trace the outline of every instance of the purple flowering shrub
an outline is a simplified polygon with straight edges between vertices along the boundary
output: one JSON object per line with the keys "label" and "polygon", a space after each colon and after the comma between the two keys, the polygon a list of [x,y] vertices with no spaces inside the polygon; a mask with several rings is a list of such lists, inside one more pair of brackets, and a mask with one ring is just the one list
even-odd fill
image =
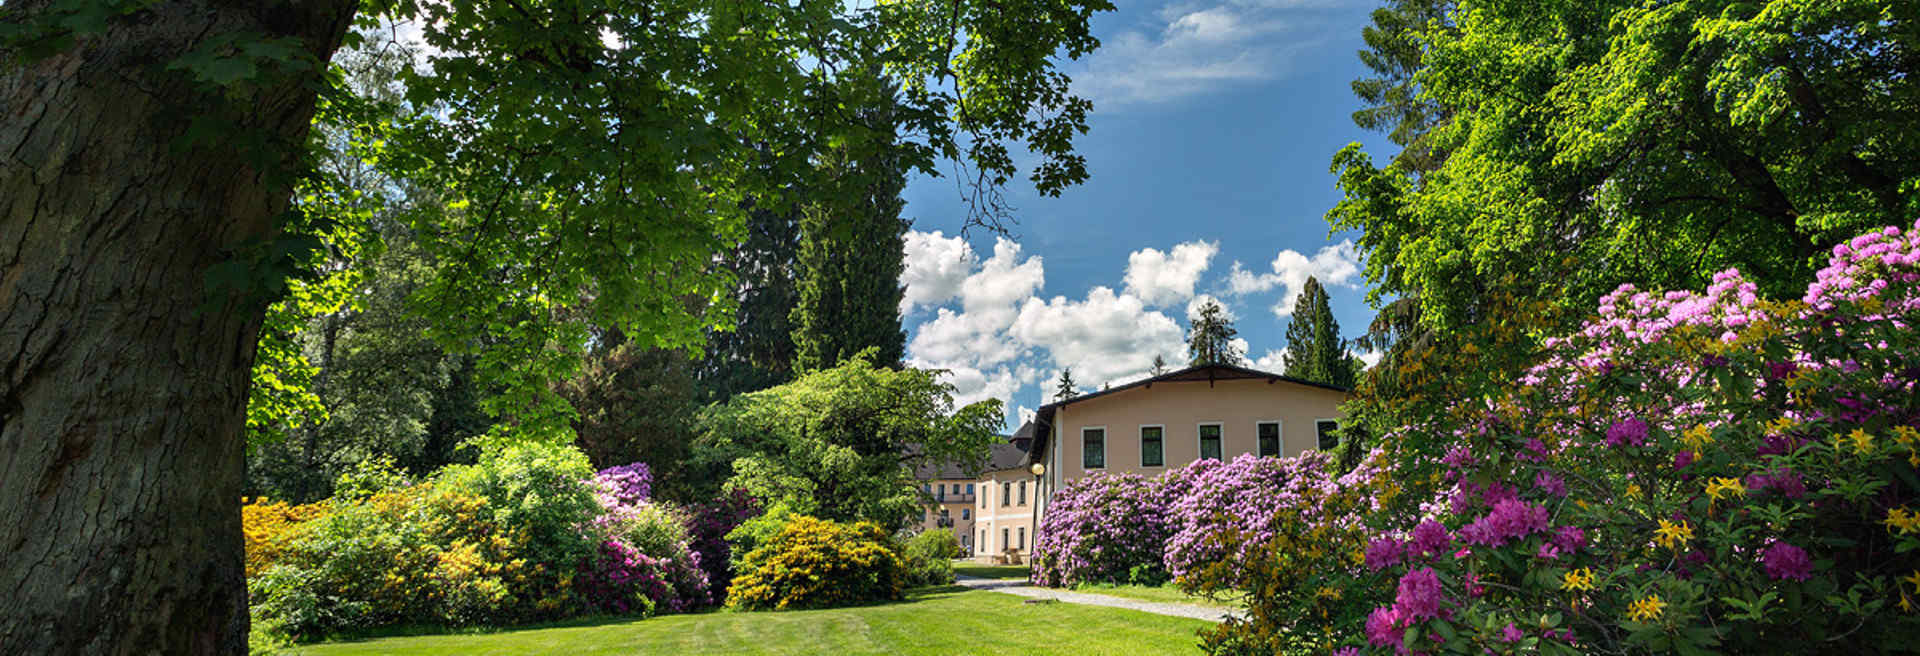
{"label": "purple flowering shrub", "polygon": [[729,533],[748,520],[761,516],[766,511],[761,502],[742,488],[731,488],[713,500],[696,505],[690,510],[687,529],[691,547],[698,559],[698,564],[705,574],[716,603],[730,584],[734,573],[732,568],[733,550],[726,538]]}
{"label": "purple flowering shrub", "polygon": [[1035,545],[1031,574],[1033,583],[1046,586],[1067,586],[1096,582],[1127,582],[1137,566],[1151,571],[1162,566],[1164,549],[1174,529],[1165,493],[1165,477],[1149,478],[1134,474],[1093,474],[1062,488],[1050,498]]}
{"label": "purple flowering shrub", "polygon": [[649,466],[644,463],[636,462],[631,464],[607,468],[596,472],[594,478],[596,489],[613,500],[626,505],[634,505],[650,500],[652,477]]}
{"label": "purple flowering shrub", "polygon": [[1363,552],[1375,602],[1362,624],[1345,628],[1336,640],[1375,653],[1880,653],[1910,649],[1919,637],[1920,515],[1914,509],[1920,485],[1920,273],[1920,224],[1914,232],[1888,228],[1840,244],[1800,300],[1764,300],[1736,270],[1719,273],[1704,292],[1647,292],[1626,285],[1601,299],[1598,315],[1573,335],[1547,340],[1540,363],[1498,394],[1458,401],[1454,412],[1406,427],[1387,438],[1386,448],[1409,470],[1439,472],[1441,494],[1419,516],[1384,522]]}

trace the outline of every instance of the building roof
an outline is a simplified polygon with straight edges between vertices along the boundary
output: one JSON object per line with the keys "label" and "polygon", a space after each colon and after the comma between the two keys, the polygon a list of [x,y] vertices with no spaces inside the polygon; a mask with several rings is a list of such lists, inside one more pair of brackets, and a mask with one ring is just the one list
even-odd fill
{"label": "building roof", "polygon": [[1033,430],[1030,422],[1021,429],[1027,432],[1023,438],[1020,431],[1010,436],[1001,436],[1008,441],[993,443],[984,459],[970,463],[943,463],[923,462],[915,468],[916,480],[970,480],[978,477],[978,473],[1023,468],[1027,460],[1027,451],[1032,441]]}
{"label": "building roof", "polygon": [[1348,388],[1232,365],[1215,364],[1194,366],[1147,378],[1130,383],[1046,404],[1038,409],[1033,420],[1022,426],[1021,431],[1016,431],[1016,437],[1023,431],[1027,432],[1031,448],[1027,449],[1028,463],[1046,458],[1047,440],[1031,440],[1035,435],[1046,435],[1058,410],[1065,406],[1141,387],[1149,388],[1156,383],[1171,382],[1195,382],[1204,381],[1210,384],[1219,380],[1264,379],[1270,384],[1284,382],[1346,393],[1353,391]]}

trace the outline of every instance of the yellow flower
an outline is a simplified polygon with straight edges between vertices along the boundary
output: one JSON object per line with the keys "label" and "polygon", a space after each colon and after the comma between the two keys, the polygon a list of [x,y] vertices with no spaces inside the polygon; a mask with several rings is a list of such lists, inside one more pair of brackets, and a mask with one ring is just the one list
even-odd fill
{"label": "yellow flower", "polygon": [[1638,497],[1641,495],[1642,489],[1640,485],[1636,483],[1632,484],[1630,483],[1626,489],[1626,495],[1630,497]]}
{"label": "yellow flower", "polygon": [[1903,534],[1910,534],[1920,530],[1920,513],[1914,513],[1903,507],[1888,508],[1887,518],[1882,522],[1887,525],[1890,531],[1897,531]]}
{"label": "yellow flower", "polygon": [[1636,621],[1650,621],[1660,617],[1666,604],[1659,596],[1654,595],[1636,600],[1631,603],[1629,609],[1629,618]]}
{"label": "yellow flower", "polygon": [[1920,432],[1909,426],[1902,425],[1897,426],[1893,429],[1895,440],[1901,444],[1908,444],[1920,439]]}
{"label": "yellow flower", "polygon": [[1855,452],[1863,455],[1871,453],[1873,449],[1873,436],[1861,429],[1856,427],[1846,438],[1850,441]]}
{"label": "yellow flower", "polygon": [[1582,568],[1575,570],[1569,570],[1563,574],[1561,589],[1569,591],[1583,590],[1590,591],[1594,590],[1594,576],[1590,568]]}
{"label": "yellow flower", "polygon": [[1717,501],[1726,496],[1744,496],[1746,488],[1738,479],[1727,477],[1719,477],[1708,480],[1706,491],[1712,500]]}
{"label": "yellow flower", "polygon": [[1659,521],[1660,526],[1655,532],[1655,541],[1663,547],[1669,548],[1678,551],[1689,540],[1693,537],[1692,527],[1684,521],[1676,525],[1663,519]]}
{"label": "yellow flower", "polygon": [[1779,435],[1794,427],[1797,423],[1792,419],[1784,416],[1771,421],[1767,428],[1768,435]]}
{"label": "yellow flower", "polygon": [[1697,452],[1695,457],[1703,449],[1704,445],[1712,442],[1711,431],[1704,425],[1697,425],[1683,432],[1681,438],[1691,451]]}
{"label": "yellow flower", "polygon": [[1906,577],[1899,579],[1903,582],[1913,585],[1918,593],[1920,590],[1920,570],[1915,570],[1913,573]]}

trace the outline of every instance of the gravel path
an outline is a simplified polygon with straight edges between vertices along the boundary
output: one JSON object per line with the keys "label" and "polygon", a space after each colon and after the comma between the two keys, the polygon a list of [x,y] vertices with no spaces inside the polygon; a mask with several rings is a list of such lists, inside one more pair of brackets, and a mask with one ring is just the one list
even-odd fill
{"label": "gravel path", "polygon": [[1031,598],[1056,600],[1061,602],[1122,608],[1164,615],[1192,618],[1213,622],[1220,622],[1234,611],[1228,609],[1188,604],[1150,602],[1105,595],[1038,587],[1021,580],[991,579],[966,576],[956,576],[956,584],[965,587],[1002,593]]}

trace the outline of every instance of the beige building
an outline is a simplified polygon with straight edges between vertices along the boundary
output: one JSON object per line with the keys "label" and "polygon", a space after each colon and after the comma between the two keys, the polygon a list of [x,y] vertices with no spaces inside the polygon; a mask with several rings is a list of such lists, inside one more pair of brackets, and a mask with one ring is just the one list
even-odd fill
{"label": "beige building", "polygon": [[[1350,391],[1341,388],[1236,366],[1214,365],[1184,369],[1042,406],[1026,430],[1037,436],[1028,460],[1044,465],[1043,487],[1047,492],[1095,472],[1155,475],[1208,457],[1228,461],[1242,454],[1293,456],[1308,450],[1332,448],[1338,441],[1339,407]],[[1044,499],[1038,510],[1044,514]]]}
{"label": "beige building", "polygon": [[[1037,533],[1037,518],[1044,516],[1046,496],[1062,485],[1094,473],[1134,473],[1151,476],[1206,458],[1230,460],[1242,454],[1293,456],[1308,450],[1332,448],[1338,441],[1339,406],[1349,395],[1345,389],[1236,366],[1217,365],[1188,368],[1043,406],[1004,444],[995,446],[981,475],[966,480],[959,469],[923,470],[920,477],[936,503],[923,518],[922,527],[951,526],[966,549],[977,557],[1015,556],[1023,563]],[[1033,473],[1034,464],[1041,465],[1041,475]]]}
{"label": "beige building", "polygon": [[987,458],[968,467],[952,464],[941,466],[922,464],[916,472],[916,478],[922,482],[921,489],[929,500],[916,527],[919,531],[947,528],[953,531],[963,550],[971,554],[981,552],[976,542],[982,534],[975,527],[983,507],[978,501],[989,493],[985,488],[993,483],[986,479],[998,469],[1018,468],[1025,472],[1026,444],[1009,442],[992,446]]}

